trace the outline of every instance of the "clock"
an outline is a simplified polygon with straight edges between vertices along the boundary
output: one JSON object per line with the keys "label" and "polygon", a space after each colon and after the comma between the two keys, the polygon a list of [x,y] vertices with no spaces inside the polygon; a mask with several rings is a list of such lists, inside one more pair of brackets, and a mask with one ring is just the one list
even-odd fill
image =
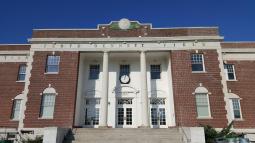
{"label": "clock", "polygon": [[122,75],[122,77],[121,75],[119,79],[122,84],[129,84],[130,82],[130,77],[127,75]]}

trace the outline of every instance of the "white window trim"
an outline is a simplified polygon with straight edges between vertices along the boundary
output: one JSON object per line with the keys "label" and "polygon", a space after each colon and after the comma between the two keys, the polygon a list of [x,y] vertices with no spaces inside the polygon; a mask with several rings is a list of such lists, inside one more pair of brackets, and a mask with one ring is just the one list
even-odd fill
{"label": "white window trim", "polygon": [[[203,64],[202,62],[203,67],[203,71],[193,71],[192,69],[192,73],[207,73],[205,69],[205,65],[204,54],[202,53],[195,53],[198,54],[202,55],[202,60]],[[191,62],[191,64],[192,64],[192,63]]]}
{"label": "white window trim", "polygon": [[[195,93],[195,96],[198,94],[206,94],[207,98],[208,106],[208,114],[210,115],[206,116],[198,116],[198,112],[197,115],[197,119],[212,119],[211,112],[210,104],[209,95],[208,93]],[[197,104],[196,103],[196,108],[197,108]],[[197,97],[195,97],[195,98],[196,98]],[[196,109],[196,110],[197,110],[197,109]]]}
{"label": "white window trim", "polygon": [[[231,116],[232,120],[237,121],[242,121],[243,119],[241,106],[240,101],[242,99],[238,98],[230,98],[229,101],[230,102]],[[235,118],[234,115],[233,102],[232,103],[233,99],[237,99],[239,104],[239,109],[240,107],[239,111],[240,109],[240,118]]]}
{"label": "white window trim", "polygon": [[[46,67],[44,75],[45,74],[59,74],[60,68],[60,62],[61,58],[60,55],[48,55],[47,58],[46,63]],[[47,71],[48,65],[48,57],[51,56],[58,56],[59,57],[58,66],[58,72],[49,72]]]}
{"label": "white window trim", "polygon": [[20,105],[19,109],[18,118],[15,118],[11,117],[11,121],[19,121],[21,116],[22,103],[22,99],[13,99],[13,103],[12,107],[13,105],[12,109],[12,113],[10,114],[14,114],[14,109],[13,108],[15,103],[16,105],[16,100],[20,100]]}
{"label": "white window trim", "polygon": [[228,64],[233,66],[234,79],[229,79],[228,72],[227,68],[226,70],[224,66],[224,70],[227,82],[228,81],[237,81],[236,77],[235,66],[236,65],[230,64]]}
{"label": "white window trim", "polygon": [[[96,81],[100,80],[101,68],[101,64],[100,64],[94,63],[96,64],[89,64],[88,69],[89,73],[88,71],[88,80],[91,81]],[[93,65],[99,65],[99,68],[98,79],[91,79],[90,76],[90,66]]]}
{"label": "white window trim", "polygon": [[[160,63],[157,64],[153,63],[154,64],[150,64],[149,69],[150,67],[149,71],[150,77],[149,76],[150,80],[161,81],[162,81],[162,64]],[[159,65],[160,67],[160,78],[158,79],[152,79],[151,76],[151,65]]]}

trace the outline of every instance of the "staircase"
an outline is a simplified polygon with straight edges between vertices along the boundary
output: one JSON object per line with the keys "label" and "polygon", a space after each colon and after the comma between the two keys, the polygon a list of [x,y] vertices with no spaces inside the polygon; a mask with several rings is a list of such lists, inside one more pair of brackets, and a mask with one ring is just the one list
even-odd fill
{"label": "staircase", "polygon": [[102,128],[97,129],[87,128],[79,128],[75,129],[67,135],[63,143],[183,143],[182,139],[182,135],[179,130],[178,128],[164,129],[148,129],[142,128],[130,129],[124,128],[126,129],[114,128],[108,129]]}

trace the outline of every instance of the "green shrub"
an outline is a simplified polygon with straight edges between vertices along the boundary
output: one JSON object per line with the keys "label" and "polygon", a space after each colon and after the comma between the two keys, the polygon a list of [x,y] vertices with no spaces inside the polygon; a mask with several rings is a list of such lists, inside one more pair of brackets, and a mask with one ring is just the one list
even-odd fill
{"label": "green shrub", "polygon": [[38,138],[38,136],[34,139],[24,139],[20,142],[25,143],[42,143],[43,141],[43,140],[42,136],[39,136]]}
{"label": "green shrub", "polygon": [[233,127],[233,122],[231,122],[227,127],[223,128],[220,132],[216,131],[216,129],[209,125],[202,125],[200,126],[204,127],[205,137],[206,143],[214,143],[215,141],[215,139],[220,138],[224,139],[229,138],[236,138],[240,136],[240,135],[232,131],[231,130],[232,125]]}

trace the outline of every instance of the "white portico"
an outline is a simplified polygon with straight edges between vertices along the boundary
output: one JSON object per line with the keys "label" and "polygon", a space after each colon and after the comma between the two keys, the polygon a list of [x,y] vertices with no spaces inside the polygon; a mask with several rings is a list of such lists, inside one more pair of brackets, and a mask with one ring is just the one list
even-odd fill
{"label": "white portico", "polygon": [[151,127],[154,128],[164,128],[172,126],[175,126],[174,108],[174,104],[172,92],[170,56],[170,51],[160,52],[138,51],[123,51],[119,52],[113,51],[103,51],[101,52],[84,52],[80,53],[80,62],[77,103],[76,115],[75,126],[92,127],[102,127],[125,128]]}

